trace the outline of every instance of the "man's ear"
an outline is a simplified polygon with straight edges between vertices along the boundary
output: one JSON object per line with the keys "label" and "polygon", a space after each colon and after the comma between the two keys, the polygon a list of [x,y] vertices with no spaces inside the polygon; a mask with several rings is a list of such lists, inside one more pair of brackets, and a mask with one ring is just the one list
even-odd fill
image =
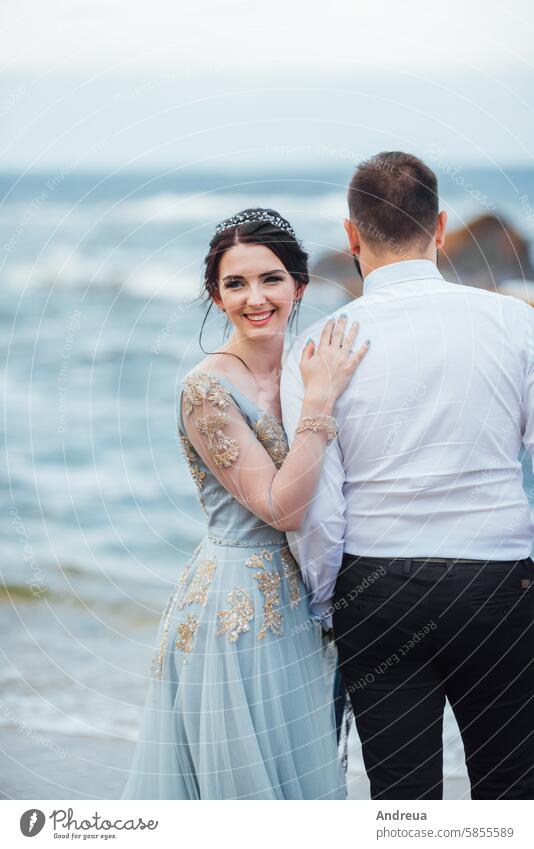
{"label": "man's ear", "polygon": [[359,256],[360,250],[360,239],[357,227],[348,217],[344,222],[344,226],[347,236],[349,244],[349,249],[350,253],[356,256]]}
{"label": "man's ear", "polygon": [[445,243],[445,234],[447,222],[447,214],[445,211],[441,211],[438,216],[435,233],[435,239],[436,247],[438,250],[443,248]]}

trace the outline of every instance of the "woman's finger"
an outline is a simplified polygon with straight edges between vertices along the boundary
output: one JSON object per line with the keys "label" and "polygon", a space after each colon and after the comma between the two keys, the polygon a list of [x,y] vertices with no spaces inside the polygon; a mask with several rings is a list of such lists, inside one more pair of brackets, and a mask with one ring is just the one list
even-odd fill
{"label": "woman's finger", "polygon": [[353,344],[359,330],[359,322],[355,321],[357,322],[353,322],[346,336],[343,341],[343,348],[348,350],[352,349]]}
{"label": "woman's finger", "polygon": [[308,338],[306,343],[301,354],[301,366],[309,359],[313,356],[314,350],[314,342],[312,338]]}
{"label": "woman's finger", "polygon": [[345,313],[340,314],[336,323],[333,330],[332,335],[331,344],[333,348],[339,348],[342,344],[346,326],[347,318],[347,314]]}
{"label": "woman's finger", "polygon": [[361,362],[367,353],[369,349],[370,345],[370,340],[367,340],[358,350],[348,357],[347,362],[349,368],[356,368]]}
{"label": "woman's finger", "polygon": [[334,325],[334,319],[329,319],[325,324],[322,331],[319,343],[319,349],[323,349],[328,346],[331,342],[331,338]]}

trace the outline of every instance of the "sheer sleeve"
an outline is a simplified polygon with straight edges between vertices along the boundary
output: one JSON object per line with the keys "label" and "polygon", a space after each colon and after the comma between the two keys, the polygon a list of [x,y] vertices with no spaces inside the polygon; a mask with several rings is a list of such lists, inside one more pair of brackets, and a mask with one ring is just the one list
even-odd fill
{"label": "sheer sleeve", "polygon": [[283,531],[297,529],[301,523],[319,477],[326,443],[325,431],[307,431],[297,435],[289,452],[279,468],[258,439],[229,392],[216,378],[201,372],[193,372],[184,381],[181,400],[182,419],[189,439],[204,463],[229,493],[233,495],[240,503],[270,526]]}

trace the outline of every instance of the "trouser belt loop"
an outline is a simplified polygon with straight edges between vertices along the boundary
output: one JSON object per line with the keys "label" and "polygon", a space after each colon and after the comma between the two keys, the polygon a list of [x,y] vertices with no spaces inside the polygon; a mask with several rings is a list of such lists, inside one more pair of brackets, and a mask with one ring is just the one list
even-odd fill
{"label": "trouser belt loop", "polygon": [[403,574],[405,575],[409,575],[411,571],[412,565],[412,559],[408,558],[404,560],[403,570]]}
{"label": "trouser belt loop", "polygon": [[449,559],[446,560],[447,569],[446,574],[450,576],[454,575],[455,571],[455,564],[453,560]]}

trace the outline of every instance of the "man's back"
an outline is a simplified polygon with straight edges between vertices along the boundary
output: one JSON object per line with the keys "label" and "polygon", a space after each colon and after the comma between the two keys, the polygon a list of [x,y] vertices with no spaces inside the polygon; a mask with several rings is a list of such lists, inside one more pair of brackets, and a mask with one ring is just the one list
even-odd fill
{"label": "man's back", "polygon": [[[342,397],[337,408],[346,479],[344,491],[349,507],[345,550],[356,554],[372,552],[377,556],[454,556],[481,559],[511,559],[530,555],[532,536],[528,503],[522,487],[522,470],[518,459],[526,413],[524,397],[528,364],[528,307],[517,300],[433,278],[399,283],[398,263],[369,282],[368,294],[346,311],[360,321],[363,335],[373,339],[372,350],[353,384]],[[532,452],[534,433],[531,415],[529,446]]]}
{"label": "man's back", "polygon": [[[534,311],[518,300],[445,281],[432,261],[411,260],[381,267],[366,277],[363,297],[343,307],[349,323],[358,319],[361,327],[359,339],[371,338],[371,349],[335,408],[339,429],[338,447],[330,448],[322,480],[299,538],[318,555],[313,538],[319,534],[318,546],[335,547],[341,534],[345,552],[381,557],[432,556],[511,560],[530,555],[533,533],[518,455],[522,441],[534,454]],[[302,346],[299,339],[288,357],[281,383],[285,428],[292,437],[295,415],[295,363]],[[333,482],[343,473],[343,504],[332,502]],[[322,323],[313,326],[310,336],[315,336]]]}
{"label": "man's back", "polygon": [[[359,319],[363,338],[371,337],[371,348],[335,408],[340,437],[327,449],[319,491],[302,526],[289,542],[308,583],[312,614],[333,628],[342,680],[351,699],[372,799],[441,799],[443,794],[443,717],[446,700],[454,712],[463,743],[472,799],[534,799],[534,744],[532,702],[534,695],[534,563],[530,557],[533,529],[518,456],[522,441],[534,459],[534,311],[522,301],[444,281],[435,263],[445,244],[447,213],[439,208],[437,175],[419,157],[400,151],[383,151],[358,164],[347,194],[349,216],[344,223],[350,251],[364,272],[364,297],[345,307],[349,320]],[[293,383],[298,387],[293,354],[288,353],[282,403]],[[292,426],[294,400],[287,415],[287,427]]]}

